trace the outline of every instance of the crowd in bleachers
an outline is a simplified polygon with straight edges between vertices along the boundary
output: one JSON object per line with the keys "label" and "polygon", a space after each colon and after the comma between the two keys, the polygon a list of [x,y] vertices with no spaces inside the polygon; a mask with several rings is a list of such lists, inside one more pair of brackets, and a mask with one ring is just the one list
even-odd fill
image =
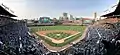
{"label": "crowd in bleachers", "polygon": [[0,27],[0,54],[5,55],[3,54],[12,55],[39,55],[47,53],[49,51],[41,44],[43,43],[38,42],[38,40],[29,35],[28,31],[29,31],[27,27],[24,22],[17,21],[19,22],[12,22],[6,25]]}
{"label": "crowd in bleachers", "polygon": [[[118,44],[113,44],[117,42],[115,40],[119,39],[117,35],[119,35],[120,31],[119,33],[120,27],[119,29],[120,25],[119,23],[112,24],[116,27],[111,29],[106,29],[102,27],[90,26],[87,31],[86,38],[80,41],[69,48],[63,51],[59,52],[51,52],[40,42],[41,41],[37,39],[30,35],[29,30],[25,23],[21,21],[17,21],[13,22],[8,22],[6,25],[0,26],[0,54],[5,55],[101,55],[108,54],[108,52],[110,52],[109,55],[112,54],[111,49],[114,53],[114,49],[116,49],[118,46]],[[1,21],[0,23],[2,23]]]}
{"label": "crowd in bleachers", "polygon": [[[119,33],[120,27],[119,29],[120,25],[118,23],[114,23],[116,24],[112,24],[115,25],[116,28],[112,29],[105,29],[101,27],[95,27],[97,26],[93,27],[89,27],[88,30],[87,34],[85,39],[81,41],[76,44],[75,44],[70,48],[67,50],[68,52],[67,54],[78,55],[102,55],[107,54],[108,55],[108,52],[112,55],[115,55],[110,53],[110,51],[105,47],[106,44],[101,41],[105,40],[109,42],[114,41],[112,40],[116,38],[116,35],[120,34]],[[113,47],[109,48],[109,49],[113,50],[111,51],[112,52],[116,49],[112,48],[114,49],[111,48]],[[113,42],[114,47],[113,45],[114,48],[116,46],[114,44]],[[112,44],[108,45],[111,46],[112,45]],[[70,50],[72,50],[72,51],[68,51]]]}

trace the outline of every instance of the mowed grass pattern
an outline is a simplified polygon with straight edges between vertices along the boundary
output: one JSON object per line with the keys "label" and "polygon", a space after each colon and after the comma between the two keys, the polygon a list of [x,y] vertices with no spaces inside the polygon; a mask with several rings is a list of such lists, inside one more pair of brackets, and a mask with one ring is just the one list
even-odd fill
{"label": "mowed grass pattern", "polygon": [[43,31],[52,30],[71,30],[75,31],[82,32],[85,30],[85,26],[37,26],[35,27],[29,27],[31,28],[31,32]]}
{"label": "mowed grass pattern", "polygon": [[[47,33],[47,36],[58,40],[62,39],[71,35],[72,34],[61,32],[55,32],[51,33]],[[58,36],[58,34],[59,34],[59,35]]]}
{"label": "mowed grass pattern", "polygon": [[[83,33],[86,27],[87,26],[36,26],[34,27],[28,27],[30,28],[30,32],[33,33],[34,33],[39,36],[41,37],[38,38],[42,39],[48,44],[55,47],[60,47],[64,46],[77,39],[82,36]],[[62,30],[67,30],[65,31],[70,30],[80,32],[80,34],[78,34],[65,40],[65,41],[66,42],[62,43],[57,44],[59,43],[54,43],[49,39],[42,37],[40,35],[36,34],[36,32],[43,31],[47,31],[48,30],[59,30],[57,31]],[[61,36],[57,39],[61,39],[67,37],[65,36]],[[58,37],[52,36],[51,35],[52,38],[56,38]]]}

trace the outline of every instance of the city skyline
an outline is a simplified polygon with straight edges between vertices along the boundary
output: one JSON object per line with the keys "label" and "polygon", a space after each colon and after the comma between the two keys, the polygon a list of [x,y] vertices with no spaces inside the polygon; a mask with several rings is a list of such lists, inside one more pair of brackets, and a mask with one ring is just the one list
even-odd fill
{"label": "city skyline", "polygon": [[3,0],[5,1],[1,0],[0,1],[0,2],[4,4],[12,10],[14,11],[14,14],[21,18],[29,18],[27,19],[31,18],[29,19],[34,18],[39,18],[41,16],[47,16],[52,18],[56,17],[54,18],[59,18],[59,16],[62,16],[62,13],[65,12],[74,16],[75,17],[95,17],[93,16],[94,12],[97,12],[98,16],[102,15],[105,10],[110,9],[112,9],[109,11],[111,11],[115,10],[110,8],[110,7],[117,4],[118,2],[118,0],[110,0],[112,1],[106,0],[96,0],[98,1],[94,0],[93,1],[87,0],[78,0],[80,1],[76,0],[58,0],[60,1],[56,0],[58,1],[54,0]]}

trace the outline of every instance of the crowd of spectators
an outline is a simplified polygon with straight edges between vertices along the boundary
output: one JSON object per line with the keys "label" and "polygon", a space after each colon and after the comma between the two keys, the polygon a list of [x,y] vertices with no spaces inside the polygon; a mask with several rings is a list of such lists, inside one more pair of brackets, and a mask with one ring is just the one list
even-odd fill
{"label": "crowd of spectators", "polygon": [[0,54],[5,55],[39,55],[47,53],[48,51],[43,45],[42,43],[41,43],[36,39],[31,36],[30,33],[28,33],[29,30],[28,29],[24,22],[20,21],[16,21],[18,22],[12,22],[6,25],[0,27]]}
{"label": "crowd of spectators", "polygon": [[[85,39],[81,41],[76,44],[75,44],[70,48],[67,50],[67,54],[78,55],[106,55],[104,54],[108,55],[112,54],[110,55],[116,55],[113,53],[114,51],[117,52],[117,51],[114,50],[118,48],[115,48],[115,44],[113,43],[112,43],[116,37],[116,36],[120,34],[119,30],[120,30],[119,26],[120,27],[119,23],[114,23],[116,24],[112,24],[117,28],[110,29],[106,29],[102,27],[95,27],[97,26],[88,27],[88,29],[87,34]],[[120,38],[119,35],[118,38]],[[118,44],[117,47],[119,46]]]}
{"label": "crowd of spectators", "polygon": [[[32,36],[29,32],[29,30],[25,23],[22,21],[15,21],[13,22],[8,22],[6,23],[8,24],[0,26],[0,54],[5,55],[101,55],[108,54],[106,55],[110,54],[108,55],[112,54],[111,55],[113,54],[111,51],[115,52],[113,51],[118,48],[119,49],[118,41],[116,40],[119,40],[119,35],[120,31],[119,33],[120,28],[118,27],[120,27],[119,23],[112,24],[114,25],[114,28],[110,29],[106,29],[102,27],[90,26],[87,31],[86,38],[80,41],[69,48],[63,51],[59,52],[51,52],[40,42],[41,41],[37,39]],[[114,51],[117,52],[119,51]],[[1,21],[0,23],[2,23]],[[5,22],[3,23],[5,24]]]}

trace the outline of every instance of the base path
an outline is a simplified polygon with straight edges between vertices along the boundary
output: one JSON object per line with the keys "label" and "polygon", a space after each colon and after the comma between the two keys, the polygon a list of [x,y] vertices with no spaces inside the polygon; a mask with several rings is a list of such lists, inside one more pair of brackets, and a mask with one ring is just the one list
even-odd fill
{"label": "base path", "polygon": [[86,28],[83,34],[82,35],[82,36],[75,40],[70,43],[73,43],[73,44],[68,43],[70,44],[68,44],[64,46],[60,47],[55,47],[51,46],[48,44],[43,40],[42,42],[43,44],[49,51],[54,52],[59,52],[64,50],[72,46],[72,45],[77,43],[81,41],[79,40],[83,40],[85,37],[87,33],[88,28]]}
{"label": "base path", "polygon": [[[45,38],[47,38],[51,40],[52,40],[53,43],[58,43],[56,44],[62,43],[67,39],[74,36],[75,35],[80,34],[80,32],[74,31],[65,31],[61,30],[63,31],[57,31],[59,30],[55,31],[57,30],[53,31],[44,31],[36,32],[36,33]],[[55,39],[45,35],[48,33],[52,33],[50,32],[63,32],[73,34],[65,38],[58,40]]]}

